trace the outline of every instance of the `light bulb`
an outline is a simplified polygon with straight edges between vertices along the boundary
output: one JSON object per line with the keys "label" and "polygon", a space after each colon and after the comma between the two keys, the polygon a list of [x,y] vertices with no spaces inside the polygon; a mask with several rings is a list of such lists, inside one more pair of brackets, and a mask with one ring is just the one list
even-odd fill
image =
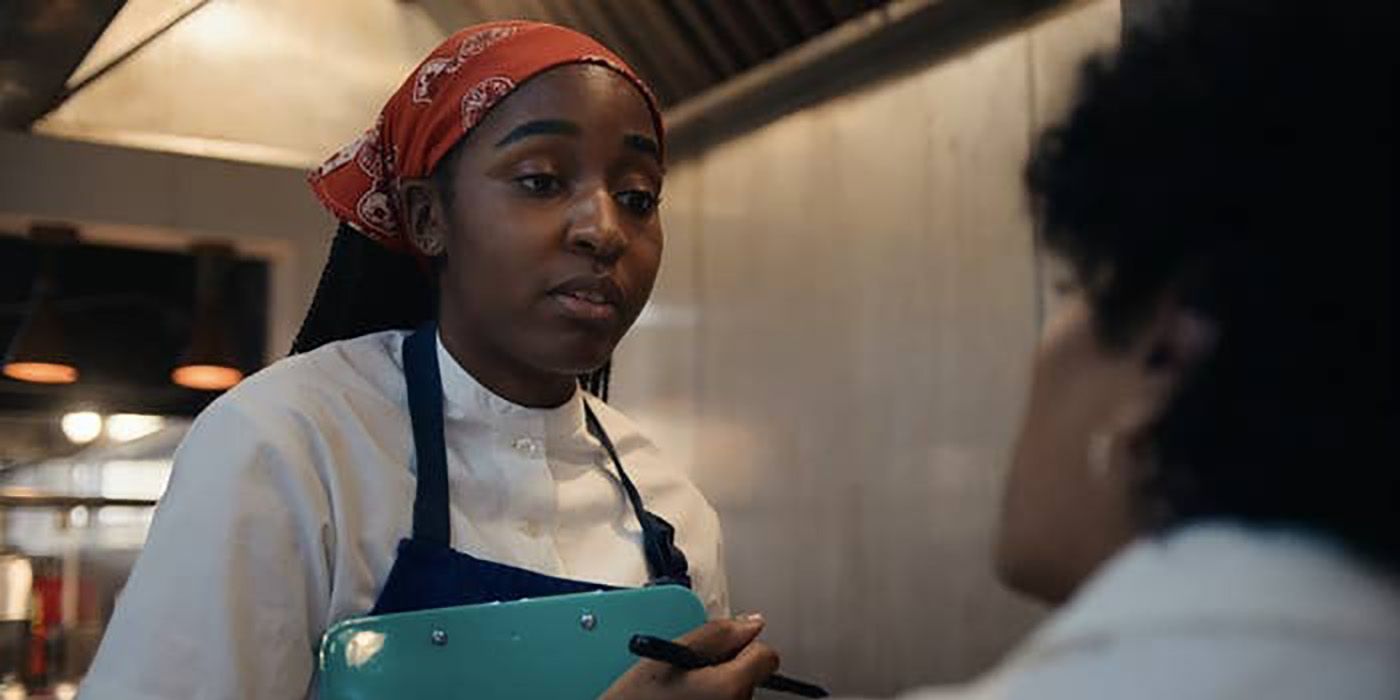
{"label": "light bulb", "polygon": [[70,412],[63,416],[60,422],[60,426],[65,436],[74,444],[86,444],[96,440],[103,432],[103,419],[100,414],[90,411]]}
{"label": "light bulb", "polygon": [[172,374],[172,381],[179,385],[189,388],[203,390],[224,390],[236,385],[243,377],[243,373],[237,369],[231,367],[215,365],[188,365],[177,368]]}

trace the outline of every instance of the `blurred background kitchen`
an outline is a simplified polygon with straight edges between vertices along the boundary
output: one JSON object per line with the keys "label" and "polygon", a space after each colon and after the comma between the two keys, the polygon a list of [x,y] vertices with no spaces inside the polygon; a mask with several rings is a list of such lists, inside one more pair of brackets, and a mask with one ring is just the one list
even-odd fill
{"label": "blurred background kitchen", "polygon": [[1009,648],[1042,614],[994,583],[988,551],[1002,474],[1053,272],[1037,251],[1019,174],[1035,135],[1066,109],[1081,59],[1118,41],[1124,22],[1151,21],[1147,0],[838,0],[3,0],[0,13],[0,343],[6,354],[0,402],[0,698],[71,696],[93,653],[167,480],[173,452],[193,416],[218,393],[286,353],[313,290],[334,228],[304,185],[304,171],[356,135],[422,55],[459,26],[507,16],[541,19],[585,30],[620,52],[656,87],[667,112],[672,160],[665,193],[666,259],[652,304],[620,351],[613,397],[691,471],[722,514],[735,610],[762,610],[788,667],[826,680],[838,691],[877,694],[912,685],[966,679]]}

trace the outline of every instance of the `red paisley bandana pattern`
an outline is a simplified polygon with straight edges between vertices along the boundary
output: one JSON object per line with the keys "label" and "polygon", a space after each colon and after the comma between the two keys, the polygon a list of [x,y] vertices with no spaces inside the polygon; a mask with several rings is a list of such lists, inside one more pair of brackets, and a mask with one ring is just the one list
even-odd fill
{"label": "red paisley bandana pattern", "polygon": [[534,75],[565,64],[586,63],[605,65],[636,84],[652,111],[658,136],[662,133],[661,115],[653,94],[630,67],[608,49],[586,35],[555,25],[523,21],[504,21],[466,28],[451,36],[426,57],[384,106],[374,126],[312,171],[308,179],[318,198],[335,216],[385,246],[403,252],[413,252],[404,239],[399,187],[402,180],[426,177],[445,154],[484,118],[495,105]]}

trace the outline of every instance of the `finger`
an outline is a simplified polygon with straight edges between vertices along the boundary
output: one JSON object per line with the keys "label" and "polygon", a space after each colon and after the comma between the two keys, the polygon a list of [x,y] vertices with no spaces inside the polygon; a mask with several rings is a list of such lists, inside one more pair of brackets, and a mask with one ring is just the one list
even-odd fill
{"label": "finger", "polygon": [[745,618],[713,621],[682,637],[677,641],[691,648],[704,657],[714,660],[726,660],[731,659],[754,640],[761,632],[764,626],[763,618],[756,616],[751,616]]}
{"label": "finger", "polygon": [[743,680],[745,686],[752,687],[757,685],[772,676],[779,669],[781,662],[779,655],[774,649],[761,642],[754,642],[743,649],[735,659],[725,666],[732,668],[733,672]]}

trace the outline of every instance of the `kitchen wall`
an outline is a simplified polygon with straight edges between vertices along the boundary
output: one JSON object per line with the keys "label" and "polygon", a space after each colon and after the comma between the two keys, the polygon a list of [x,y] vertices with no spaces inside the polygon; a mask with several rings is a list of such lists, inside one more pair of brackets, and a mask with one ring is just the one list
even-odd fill
{"label": "kitchen wall", "polygon": [[988,557],[1003,472],[1025,392],[1028,364],[1044,308],[1044,279],[1020,175],[1035,134],[1069,105],[1076,67],[1087,52],[1118,40],[1120,17],[1117,2],[1086,2],[948,60],[853,89],[840,98],[803,110],[681,163],[668,176],[665,207],[667,244],[663,275],[651,309],[624,345],[614,377],[615,400],[656,433],[666,449],[690,468],[722,514],[735,609],[762,611],[791,671],[828,680],[840,692],[882,693],[911,684],[961,680],[984,668],[1019,639],[1042,613],[998,587]]}

